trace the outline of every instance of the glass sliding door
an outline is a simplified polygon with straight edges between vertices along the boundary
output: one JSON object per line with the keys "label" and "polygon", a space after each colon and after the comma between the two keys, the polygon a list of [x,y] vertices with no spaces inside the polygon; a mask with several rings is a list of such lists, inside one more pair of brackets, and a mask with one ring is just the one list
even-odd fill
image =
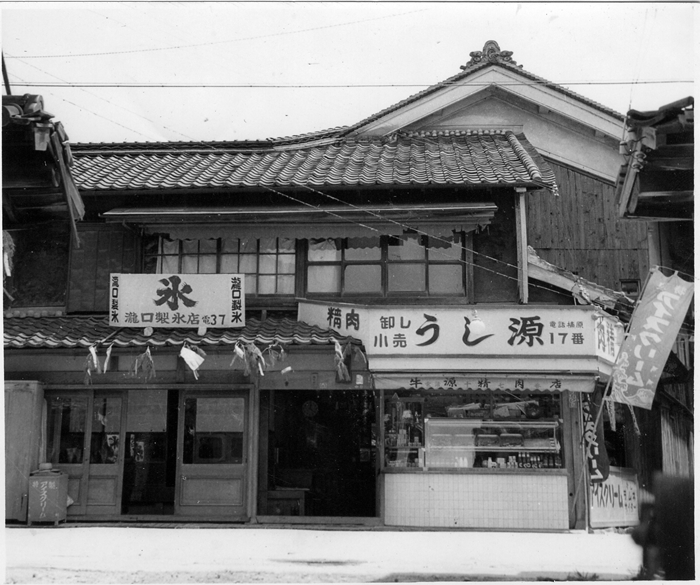
{"label": "glass sliding door", "polygon": [[82,515],[86,513],[89,452],[89,428],[90,419],[87,415],[91,398],[85,393],[60,392],[62,393],[47,393],[47,446],[46,461],[51,463],[55,469],[59,469],[68,475],[68,494],[73,503],[68,508],[68,515]]}
{"label": "glass sliding door", "polygon": [[121,393],[106,393],[96,391],[93,397],[91,411],[88,490],[87,495],[87,513],[91,515],[114,515],[120,513],[121,503],[121,470],[124,458],[123,448],[124,438],[122,424],[125,404]]}
{"label": "glass sliding door", "polygon": [[176,492],[176,514],[225,517],[226,519],[246,517],[247,450],[247,399],[246,395],[214,391],[184,391],[180,401],[178,451],[178,478]]}

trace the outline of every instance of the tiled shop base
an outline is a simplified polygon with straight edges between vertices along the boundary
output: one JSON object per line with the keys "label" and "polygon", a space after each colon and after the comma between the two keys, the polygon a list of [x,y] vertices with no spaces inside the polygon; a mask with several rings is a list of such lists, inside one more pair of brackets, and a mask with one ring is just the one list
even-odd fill
{"label": "tiled shop base", "polygon": [[459,475],[421,474],[387,474],[385,484],[385,521],[387,525],[402,526],[466,527],[473,528],[568,529],[568,518],[567,477],[562,475],[544,475],[540,476],[468,474]]}

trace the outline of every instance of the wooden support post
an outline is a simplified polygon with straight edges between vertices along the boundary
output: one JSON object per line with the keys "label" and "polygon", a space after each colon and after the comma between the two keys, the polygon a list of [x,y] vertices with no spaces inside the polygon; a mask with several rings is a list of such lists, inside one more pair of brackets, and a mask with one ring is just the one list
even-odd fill
{"label": "wooden support post", "polygon": [[248,461],[248,486],[247,511],[251,524],[257,524],[258,488],[258,459],[259,455],[258,451],[260,426],[260,395],[259,381],[256,381],[249,391],[250,402],[249,413],[249,427],[251,430],[249,437],[250,441],[247,455]]}
{"label": "wooden support post", "polygon": [[520,301],[523,305],[528,303],[528,250],[525,196],[526,192],[525,188],[515,188],[516,194],[515,208],[516,214],[516,233],[518,264]]}

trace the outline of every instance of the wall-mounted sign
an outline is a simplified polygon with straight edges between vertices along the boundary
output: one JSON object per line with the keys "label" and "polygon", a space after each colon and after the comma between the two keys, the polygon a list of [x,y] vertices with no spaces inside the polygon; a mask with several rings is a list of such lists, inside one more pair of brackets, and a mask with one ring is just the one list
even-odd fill
{"label": "wall-mounted sign", "polygon": [[589,485],[590,495],[590,524],[592,528],[634,526],[639,524],[638,495],[638,480],[634,469],[611,467],[609,477],[603,482]]}
{"label": "wall-mounted sign", "polygon": [[576,306],[538,306],[516,305],[507,308],[473,307],[410,307],[370,306],[302,301],[299,305],[299,319],[313,325],[333,329],[344,335],[348,335],[362,340],[368,356],[390,355],[417,356],[455,356],[472,357],[497,355],[523,357],[594,357],[613,363],[620,346],[623,330],[619,321],[590,307]]}
{"label": "wall-mounted sign", "polygon": [[191,328],[224,328],[245,326],[244,276],[239,274],[110,274],[110,313],[109,324],[116,327]]}
{"label": "wall-mounted sign", "polygon": [[519,392],[539,392],[546,391],[553,392],[570,391],[591,393],[595,385],[595,379],[591,376],[574,376],[570,375],[554,376],[511,375],[486,373],[480,375],[449,372],[441,374],[426,372],[403,374],[399,374],[391,372],[373,372],[373,378],[376,389],[394,390],[405,389],[450,391],[450,390],[483,392],[492,391]]}

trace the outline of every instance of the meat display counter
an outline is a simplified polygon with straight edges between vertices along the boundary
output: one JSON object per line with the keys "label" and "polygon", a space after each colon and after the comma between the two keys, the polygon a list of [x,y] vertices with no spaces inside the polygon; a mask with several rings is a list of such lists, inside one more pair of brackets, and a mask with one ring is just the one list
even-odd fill
{"label": "meat display counter", "polygon": [[498,421],[451,418],[427,418],[425,422],[425,456],[424,467],[429,468],[500,468],[515,469],[562,468],[561,448],[557,433],[559,426],[559,421]]}

